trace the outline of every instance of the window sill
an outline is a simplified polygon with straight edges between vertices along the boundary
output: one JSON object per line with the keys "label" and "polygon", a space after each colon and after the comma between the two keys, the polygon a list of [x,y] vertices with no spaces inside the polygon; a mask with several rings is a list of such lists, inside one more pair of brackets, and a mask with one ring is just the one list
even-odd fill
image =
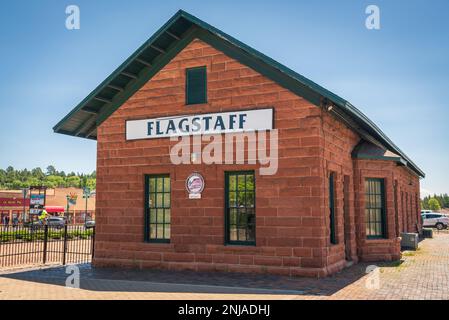
{"label": "window sill", "polygon": [[367,235],[366,240],[387,240],[389,239],[382,236],[368,236]]}
{"label": "window sill", "polygon": [[170,240],[148,240],[144,241],[144,243],[151,244],[170,244]]}
{"label": "window sill", "polygon": [[228,242],[224,244],[227,247],[256,247],[256,243],[254,242]]}
{"label": "window sill", "polygon": [[206,102],[198,103],[185,103],[185,106],[188,107],[192,107],[206,105],[208,104],[207,100]]}
{"label": "window sill", "polygon": [[396,239],[382,238],[367,238],[366,237],[365,242],[369,244],[384,243],[388,243],[395,240]]}

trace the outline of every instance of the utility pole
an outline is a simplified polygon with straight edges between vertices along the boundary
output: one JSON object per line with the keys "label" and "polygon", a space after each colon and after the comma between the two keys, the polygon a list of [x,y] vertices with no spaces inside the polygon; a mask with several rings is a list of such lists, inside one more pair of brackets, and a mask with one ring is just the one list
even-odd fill
{"label": "utility pole", "polygon": [[66,223],[68,222],[69,210],[69,202],[70,196],[68,195],[66,196],[67,202],[67,206],[65,214],[66,222]]}

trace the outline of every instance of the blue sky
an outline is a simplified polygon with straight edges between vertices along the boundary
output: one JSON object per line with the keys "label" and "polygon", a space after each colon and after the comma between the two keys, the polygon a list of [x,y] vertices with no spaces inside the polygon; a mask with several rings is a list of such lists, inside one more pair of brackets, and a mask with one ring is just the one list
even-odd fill
{"label": "blue sky", "polygon": [[[385,133],[426,172],[427,176],[422,182],[423,192],[449,192],[449,32],[449,2],[445,0],[379,1],[312,1],[207,1],[74,0],[70,1],[54,0],[16,0],[3,3],[0,13],[0,167],[30,168],[52,164],[60,171],[90,172],[95,169],[96,142],[57,134],[51,128],[146,40],[179,9],[184,9],[273,58],[350,101],[380,126]],[[72,4],[78,5],[81,11],[81,29],[70,31],[65,28],[65,7]],[[380,7],[381,30],[369,30],[365,28],[365,9],[370,3]]]}

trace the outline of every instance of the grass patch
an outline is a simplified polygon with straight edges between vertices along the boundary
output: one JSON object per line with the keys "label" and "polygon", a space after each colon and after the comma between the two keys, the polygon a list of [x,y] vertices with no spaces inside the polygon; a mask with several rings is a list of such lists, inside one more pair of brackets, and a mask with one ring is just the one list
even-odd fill
{"label": "grass patch", "polygon": [[404,251],[402,254],[402,256],[407,257],[411,257],[416,255],[420,253],[422,253],[422,251],[420,247],[419,246],[416,250],[412,251]]}
{"label": "grass patch", "polygon": [[402,260],[398,260],[387,262],[382,263],[381,267],[392,268],[396,268],[401,267],[405,260],[401,259]]}
{"label": "grass patch", "polygon": [[400,260],[398,260],[387,262],[383,262],[380,266],[380,272],[383,273],[386,271],[384,268],[393,268],[398,271],[400,271],[407,266],[404,265],[405,260],[403,259]]}
{"label": "grass patch", "polygon": [[416,254],[416,252],[412,251],[405,251],[407,252],[403,252],[402,255],[402,256],[406,257],[415,256]]}

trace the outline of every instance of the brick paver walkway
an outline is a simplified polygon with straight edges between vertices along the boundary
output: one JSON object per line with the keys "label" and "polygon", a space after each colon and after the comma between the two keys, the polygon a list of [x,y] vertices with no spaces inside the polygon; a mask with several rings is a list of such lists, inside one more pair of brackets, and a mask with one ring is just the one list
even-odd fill
{"label": "brick paver walkway", "polygon": [[151,270],[141,271],[110,269],[91,269],[89,265],[81,265],[81,289],[72,289],[64,287],[66,276],[65,269],[61,267],[29,270],[3,271],[0,275],[0,299],[167,299],[171,300],[188,299],[354,299],[449,299],[449,233],[435,234],[435,239],[426,239],[420,243],[420,249],[415,252],[406,252],[401,263],[380,264],[380,269],[368,275],[364,272],[369,264],[359,264],[346,269],[334,276],[322,279],[294,278],[267,275],[179,272]]}

